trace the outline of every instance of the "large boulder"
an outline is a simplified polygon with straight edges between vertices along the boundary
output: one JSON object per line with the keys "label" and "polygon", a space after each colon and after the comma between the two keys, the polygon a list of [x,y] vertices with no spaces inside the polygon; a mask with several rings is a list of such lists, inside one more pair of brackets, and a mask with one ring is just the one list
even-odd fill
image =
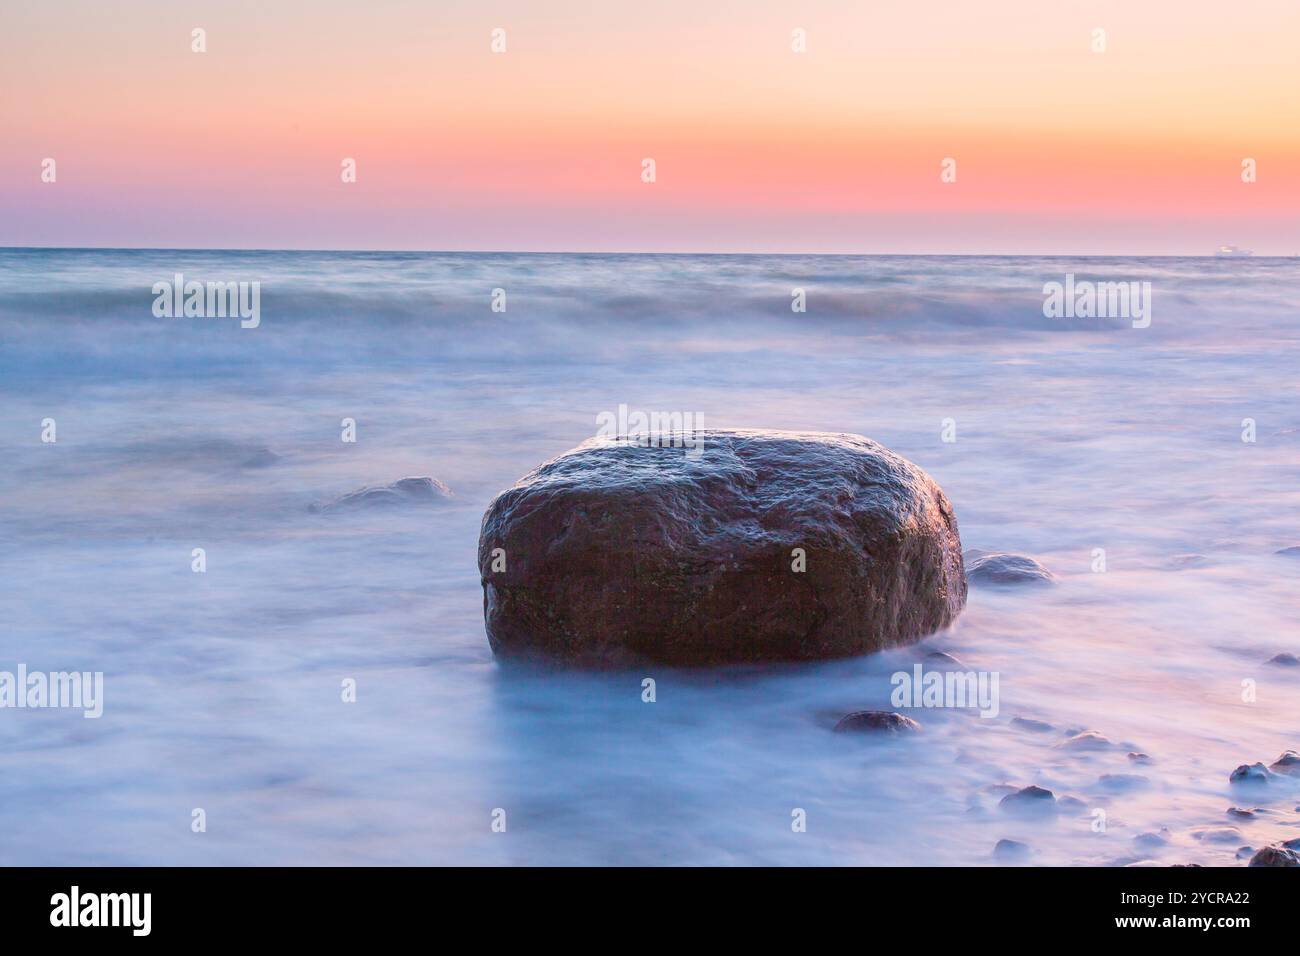
{"label": "large boulder", "polygon": [[552,658],[594,665],[628,664],[638,660],[686,664],[831,658],[859,654],[917,640],[949,624],[965,606],[966,588],[957,523],[945,494],[921,469],[874,442],[857,435],[760,431],[706,431],[673,448],[666,435],[655,446],[628,439],[595,438],[537,468],[494,499],[483,518],[478,552],[488,637],[497,654]]}

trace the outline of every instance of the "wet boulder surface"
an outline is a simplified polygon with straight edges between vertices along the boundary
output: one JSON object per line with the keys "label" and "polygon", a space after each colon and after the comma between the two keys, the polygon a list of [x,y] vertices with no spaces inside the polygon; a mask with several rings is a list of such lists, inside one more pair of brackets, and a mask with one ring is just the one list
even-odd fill
{"label": "wet boulder surface", "polygon": [[620,666],[641,661],[688,665],[825,659],[855,655],[915,641],[951,623],[966,603],[966,585],[956,518],[944,493],[923,470],[869,439],[857,435],[760,431],[707,431],[681,443],[662,435],[657,445],[612,438],[593,439],[535,469],[493,500],[483,519],[478,552],[487,634],[496,654],[550,659],[592,666]]}

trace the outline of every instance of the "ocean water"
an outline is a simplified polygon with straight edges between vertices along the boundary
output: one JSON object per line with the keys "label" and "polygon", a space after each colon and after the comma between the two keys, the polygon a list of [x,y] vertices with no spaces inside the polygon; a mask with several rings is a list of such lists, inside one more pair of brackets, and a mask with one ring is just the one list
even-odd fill
{"label": "ocean water", "polygon": [[[1300,836],[1300,777],[1246,789],[1228,784],[1232,769],[1300,748],[1300,668],[1264,663],[1277,653],[1300,653],[1300,557],[1276,553],[1300,544],[1300,260],[426,254],[0,250],[0,671],[103,671],[103,717],[68,709],[0,709],[0,864],[992,864],[998,839],[1020,840],[1037,864],[1237,863],[1237,849]],[[491,497],[536,465],[594,435],[599,413],[629,408],[695,413],[705,425],[864,433],[927,469],[952,499],[965,547],[1033,555],[1057,576],[1049,588],[974,588],[954,627],[908,650],[803,666],[581,673],[501,665],[487,647],[475,553],[480,519]],[[891,676],[938,649],[1000,679],[997,717],[959,708],[908,709],[923,731],[891,740],[831,733],[843,713],[890,706]],[[260,326],[244,330],[235,318],[155,318],[152,286],[179,273],[194,281],[260,281]],[[1044,318],[1043,283],[1081,279],[1151,282],[1151,321]],[[437,477],[454,496],[400,507],[319,508],[347,493],[409,476]],[[1022,817],[999,807],[1003,793],[1032,783],[1069,798],[1055,814]],[[1080,751],[1062,744],[1081,729],[1106,736],[1109,747]],[[791,312],[792,288],[805,289],[807,312]],[[205,549],[206,573],[191,571],[193,548]],[[656,679],[656,702],[640,699],[645,676]],[[506,312],[490,309],[495,288],[506,290]],[[794,809],[806,812],[806,833],[791,830]],[[356,442],[340,440],[346,418],[356,421]]]}

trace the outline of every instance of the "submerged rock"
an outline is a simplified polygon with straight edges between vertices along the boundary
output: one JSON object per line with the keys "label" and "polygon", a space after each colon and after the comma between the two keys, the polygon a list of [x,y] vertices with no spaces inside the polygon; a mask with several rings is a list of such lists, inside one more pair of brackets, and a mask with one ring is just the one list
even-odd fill
{"label": "submerged rock", "polygon": [[1037,733],[1050,732],[1053,728],[1050,723],[1034,718],[1028,718],[1017,716],[1010,721],[1011,725],[1019,729]]}
{"label": "submerged rock", "polygon": [[932,651],[926,654],[925,660],[930,663],[931,668],[955,667],[959,668],[963,666],[960,660],[954,656],[946,652],[938,651]]}
{"label": "submerged rock", "polygon": [[983,584],[1000,585],[1049,584],[1055,579],[1052,573],[1034,559],[1021,555],[972,549],[963,554],[968,581]]}
{"label": "submerged rock", "polygon": [[922,470],[877,443],[855,435],[758,431],[695,432],[686,448],[680,436],[661,436],[659,445],[605,438],[593,439],[534,470],[494,499],[483,519],[478,552],[487,634],[495,652],[601,665],[643,660],[682,664],[833,658],[864,653],[918,640],[948,625],[965,605],[966,590],[956,518],[944,493]]}
{"label": "submerged rock", "polygon": [[280,456],[268,449],[263,447],[253,451],[240,463],[240,467],[253,469],[270,467],[280,461]]}
{"label": "submerged rock", "polygon": [[1027,844],[1011,839],[1003,838],[998,841],[994,848],[994,857],[1003,860],[1024,860],[1030,856],[1030,848]]}
{"label": "submerged rock", "polygon": [[340,497],[323,505],[312,505],[309,510],[313,512],[327,512],[358,510],[368,508],[388,508],[408,505],[435,504],[453,497],[451,490],[439,480],[429,477],[407,477],[385,486],[368,486]]}
{"label": "submerged rock", "polygon": [[1276,555],[1296,558],[1300,558],[1300,546],[1291,546],[1279,550],[1275,552]]}
{"label": "submerged rock", "polygon": [[1252,765],[1239,765],[1230,775],[1230,783],[1237,784],[1265,784],[1274,775],[1260,761]]}
{"label": "submerged rock", "polygon": [[1057,810],[1055,797],[1052,791],[1035,785],[1031,785],[1023,788],[1002,798],[998,805],[1003,809],[1014,812],[1030,813],[1051,812]]}
{"label": "submerged rock", "polygon": [[1141,848],[1149,852],[1167,846],[1170,842],[1168,828],[1157,831],[1150,831],[1139,834],[1133,838],[1135,843]]}
{"label": "submerged rock", "polygon": [[1203,842],[1220,843],[1239,843],[1242,838],[1242,834],[1236,827],[1228,826],[1208,826],[1195,828],[1190,832],[1193,838]]}
{"label": "submerged rock", "polygon": [[1300,666],[1300,658],[1291,653],[1284,652],[1275,655],[1265,663],[1276,665],[1285,666]]}
{"label": "submerged rock", "polygon": [[1290,776],[1300,776],[1300,753],[1289,749],[1281,755],[1278,759],[1271,764],[1269,769],[1275,773],[1284,774]]}
{"label": "submerged rock", "polygon": [[1061,749],[1080,751],[1099,751],[1110,750],[1114,746],[1110,740],[1103,735],[1095,731],[1084,731],[1068,738],[1057,745]]}
{"label": "submerged rock", "polygon": [[1293,851],[1282,847],[1270,846],[1261,849],[1257,852],[1248,865],[1252,867],[1300,867],[1300,855]]}
{"label": "submerged rock", "polygon": [[909,733],[921,730],[919,723],[908,717],[895,712],[881,711],[858,711],[849,714],[840,719],[833,729],[836,733],[851,732],[861,733],[866,732]]}

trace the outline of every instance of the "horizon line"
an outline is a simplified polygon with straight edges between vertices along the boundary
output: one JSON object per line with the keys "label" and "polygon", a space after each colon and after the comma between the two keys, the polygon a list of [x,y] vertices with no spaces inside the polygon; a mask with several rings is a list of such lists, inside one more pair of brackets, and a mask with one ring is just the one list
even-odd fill
{"label": "horizon line", "polygon": [[25,246],[0,245],[0,252],[47,251],[80,252],[166,252],[348,254],[374,254],[561,256],[648,256],[788,257],[793,256],[863,258],[1083,258],[1134,259],[1300,259],[1300,253],[1222,256],[1212,253],[1114,253],[1060,252],[1010,253],[1002,252],[970,253],[817,252],[799,251],[750,252],[742,251],[668,251],[451,249],[424,249],[269,247],[175,246],[113,246],[47,245]]}

